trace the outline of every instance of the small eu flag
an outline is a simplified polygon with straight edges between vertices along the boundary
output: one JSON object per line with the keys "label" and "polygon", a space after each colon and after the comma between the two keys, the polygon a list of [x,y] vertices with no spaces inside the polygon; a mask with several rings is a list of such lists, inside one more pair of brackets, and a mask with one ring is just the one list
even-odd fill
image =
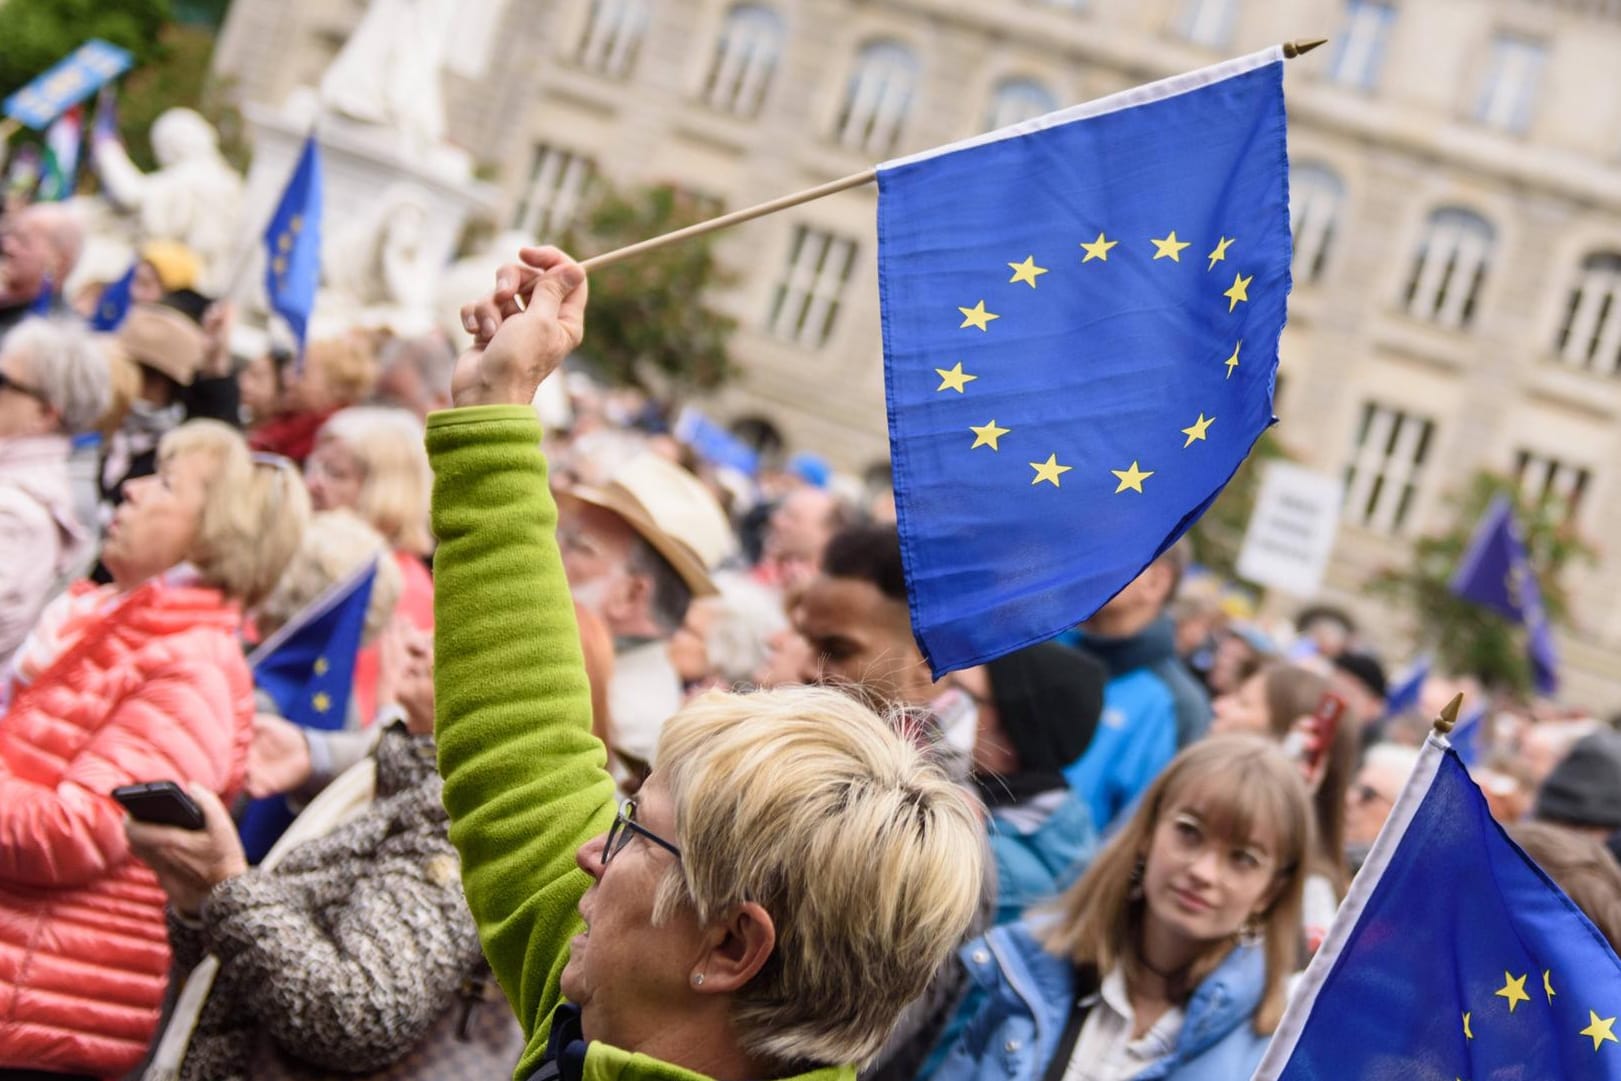
{"label": "small eu flag", "polygon": [[[259,646],[248,658],[256,686],[273,699],[285,719],[306,728],[331,731],[345,727],[357,653],[360,647],[377,565],[373,560],[333,586]],[[247,857],[256,863],[292,821],[293,815],[284,798],[276,796],[250,802],[238,823]]]}
{"label": "small eu flag", "polygon": [[1527,628],[1529,654],[1536,686],[1543,694],[1553,694],[1558,685],[1558,661],[1551,626],[1541,601],[1540,590],[1514,515],[1513,501],[1506,493],[1495,498],[1480,521],[1452,581],[1451,590],[1458,597],[1489,609]]}
{"label": "small eu flag", "polygon": [[1290,280],[1290,244],[1281,49],[1276,48],[879,166],[879,266],[889,424],[898,516],[914,631],[935,675],[990,659],[1054,635],[1090,616],[1185,532],[1221,491],[1272,417],[1274,378]]}
{"label": "small eu flag", "polygon": [[302,356],[309,317],[314,305],[320,277],[321,225],[323,198],[322,169],[318,143],[312,134],[306,141],[296,167],[264,236],[266,248],[266,290],[270,308],[287,322],[298,344],[298,352]]}
{"label": "small eu flag", "polygon": [[106,286],[97,302],[96,308],[90,324],[92,330],[106,333],[116,331],[125,319],[132,304],[131,292],[135,273],[135,263],[120,278]]}
{"label": "small eu flag", "polygon": [[1433,734],[1320,949],[1311,962],[1255,1075],[1255,1081],[1342,1081],[1346,1079],[1621,1079],[1621,962],[1592,923],[1492,820],[1483,796],[1446,742]]}

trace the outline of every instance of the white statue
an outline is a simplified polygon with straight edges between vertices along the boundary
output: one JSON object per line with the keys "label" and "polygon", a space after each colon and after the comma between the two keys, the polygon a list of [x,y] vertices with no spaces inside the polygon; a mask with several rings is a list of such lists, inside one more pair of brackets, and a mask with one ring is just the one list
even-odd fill
{"label": "white statue", "polygon": [[92,149],[100,176],[113,202],[136,214],[140,240],[161,239],[182,242],[195,252],[205,268],[198,289],[209,294],[223,289],[239,239],[244,182],[219,153],[217,132],[201,115],[188,108],[171,108],[159,116],[151,129],[151,143],[160,168],[148,175],[132,163],[119,140],[96,140]]}
{"label": "white statue", "polygon": [[361,21],[321,80],[320,103],[327,109],[351,119],[388,128],[401,134],[408,151],[419,152],[443,142],[445,123],[440,76],[456,13],[453,0],[371,0]]}
{"label": "white statue", "polygon": [[428,249],[426,231],[431,204],[427,193],[411,183],[393,183],[379,199],[376,209],[351,224],[332,228],[323,245],[323,286],[331,302],[357,313],[371,313],[388,324],[429,324],[439,270]]}

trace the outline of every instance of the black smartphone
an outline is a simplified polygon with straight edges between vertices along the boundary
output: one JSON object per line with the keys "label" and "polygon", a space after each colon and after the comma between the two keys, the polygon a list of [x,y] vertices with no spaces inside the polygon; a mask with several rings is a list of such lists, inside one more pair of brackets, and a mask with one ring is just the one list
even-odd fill
{"label": "black smartphone", "polygon": [[121,786],[111,791],[111,797],[125,808],[133,818],[141,822],[177,827],[190,830],[202,830],[206,824],[200,807],[176,782],[166,780]]}

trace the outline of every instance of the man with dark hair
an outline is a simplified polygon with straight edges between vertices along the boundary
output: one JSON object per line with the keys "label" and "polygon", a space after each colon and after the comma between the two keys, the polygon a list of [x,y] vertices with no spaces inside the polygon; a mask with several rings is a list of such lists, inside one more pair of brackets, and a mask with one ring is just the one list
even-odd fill
{"label": "man with dark hair", "polygon": [[668,653],[669,641],[683,623],[692,598],[717,593],[709,572],[733,551],[734,540],[725,516],[698,478],[656,454],[644,453],[631,460],[599,488],[576,488],[564,494],[558,532],[565,570],[576,602],[600,617],[615,642],[615,665],[608,693],[612,748],[632,774],[649,767],[664,723],[682,703],[682,684]]}
{"label": "man with dark hair", "polygon": [[1204,690],[1177,657],[1173,625],[1167,611],[1187,562],[1179,544],[1166,551],[1079,628],[1075,638],[1080,646],[1103,662],[1109,673],[1102,723],[1086,754],[1065,773],[1073,787],[1087,799],[1097,826],[1102,830],[1130,805],[1179,750],[1203,735],[1210,721],[1210,702]]}

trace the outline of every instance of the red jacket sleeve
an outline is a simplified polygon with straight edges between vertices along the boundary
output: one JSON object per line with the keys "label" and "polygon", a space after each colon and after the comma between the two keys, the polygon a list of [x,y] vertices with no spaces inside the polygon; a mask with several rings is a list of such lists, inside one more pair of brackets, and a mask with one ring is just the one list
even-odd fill
{"label": "red jacket sleeve", "polygon": [[183,786],[196,781],[224,794],[238,781],[245,749],[228,671],[207,649],[200,654],[172,660],[151,672],[132,693],[115,704],[86,744],[64,768],[60,781],[54,787],[16,776],[0,761],[0,880],[32,886],[75,886],[94,880],[127,858],[122,809],[108,794],[117,786],[141,781],[174,780]]}

